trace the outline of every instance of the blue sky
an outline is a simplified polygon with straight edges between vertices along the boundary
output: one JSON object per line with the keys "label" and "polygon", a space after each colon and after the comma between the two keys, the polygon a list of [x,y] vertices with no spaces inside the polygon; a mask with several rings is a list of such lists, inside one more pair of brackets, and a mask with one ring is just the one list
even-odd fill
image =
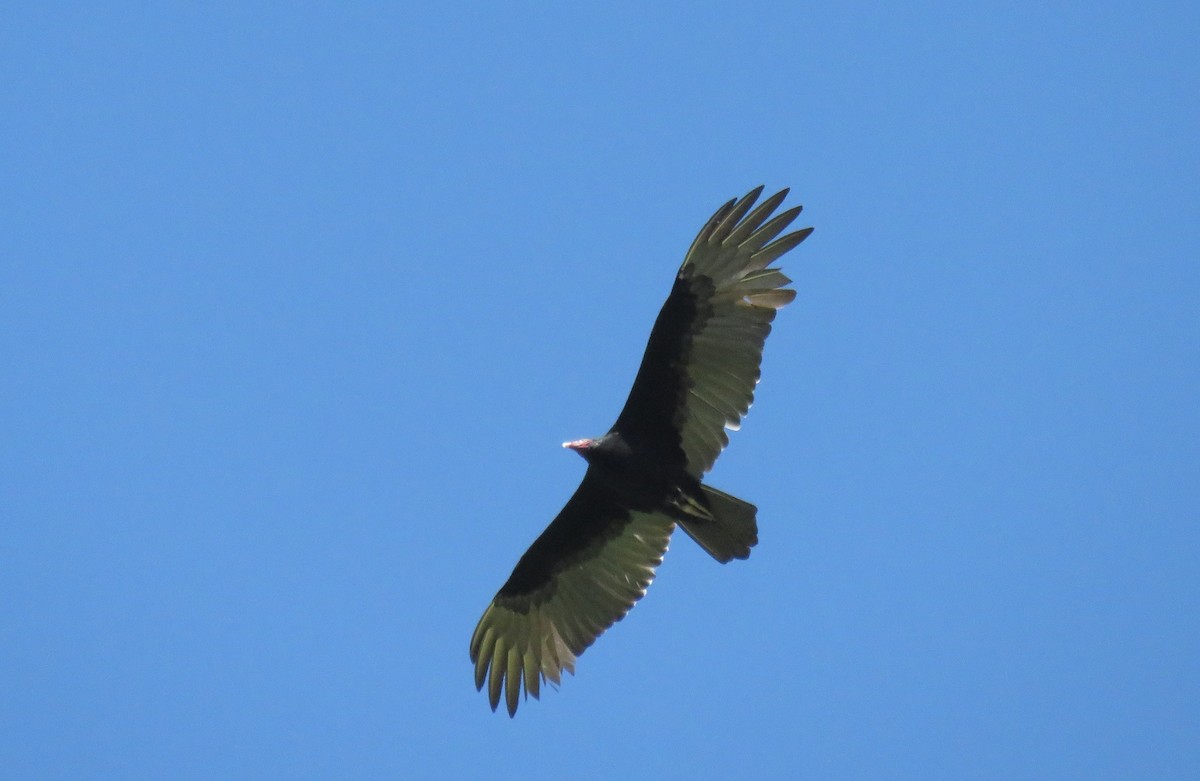
{"label": "blue sky", "polygon": [[[0,35],[0,359],[0,763],[13,778],[1077,778],[1196,778],[1200,773],[1200,412],[1200,54],[1196,4],[647,4],[403,7],[380,4],[172,4],[169,10],[117,3],[10,7]],[[466,644],[482,609],[584,472],[560,442],[604,432],[616,416],[681,255],[714,207],[758,184],[791,188],[815,234],[782,263],[799,293],[769,338],[757,403],[709,480],[759,505],[761,541],[750,560],[720,567],[680,535],[645,600],[580,659],[579,674],[508,720],[474,691]]]}

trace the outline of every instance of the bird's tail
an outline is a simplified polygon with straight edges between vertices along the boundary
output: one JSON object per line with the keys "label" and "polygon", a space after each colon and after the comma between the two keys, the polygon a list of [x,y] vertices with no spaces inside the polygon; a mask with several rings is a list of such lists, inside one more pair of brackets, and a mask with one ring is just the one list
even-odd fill
{"label": "bird's tail", "polygon": [[686,533],[719,562],[726,563],[734,558],[747,559],[751,549],[757,542],[756,506],[703,484],[701,490],[706,501],[711,518],[689,517],[679,519],[679,524]]}

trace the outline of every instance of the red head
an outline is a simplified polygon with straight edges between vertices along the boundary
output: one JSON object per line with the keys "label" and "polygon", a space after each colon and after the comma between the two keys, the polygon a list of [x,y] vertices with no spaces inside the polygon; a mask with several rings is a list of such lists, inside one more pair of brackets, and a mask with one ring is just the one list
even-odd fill
{"label": "red head", "polygon": [[596,443],[594,439],[586,438],[563,443],[563,447],[574,450],[582,456],[586,457],[587,453],[594,447]]}

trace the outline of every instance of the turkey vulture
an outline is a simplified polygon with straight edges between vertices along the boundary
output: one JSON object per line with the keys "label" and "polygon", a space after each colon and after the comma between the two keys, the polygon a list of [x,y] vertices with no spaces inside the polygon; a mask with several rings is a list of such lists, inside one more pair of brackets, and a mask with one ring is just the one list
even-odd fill
{"label": "turkey vulture", "polygon": [[583,481],[558,515],[526,551],[479,621],[469,645],[477,690],[487,683],[491,707],[497,709],[503,689],[509,716],[515,715],[522,689],[537,699],[544,679],[559,685],[563,669],[573,672],[576,658],[644,595],[665,552],[676,523],[719,563],[746,558],[757,541],[756,506],[700,483],[728,441],[725,429],[736,430],[752,402],[764,343],[777,310],[796,298],[788,277],[769,265],[802,242],[812,231],[811,227],[777,238],[802,210],[799,205],[770,218],[789,192],[783,189],[752,210],[762,186],[725,204],[708,220],[688,251],[653,328],[631,392],[613,427],[602,437],[563,443],[589,462]]}

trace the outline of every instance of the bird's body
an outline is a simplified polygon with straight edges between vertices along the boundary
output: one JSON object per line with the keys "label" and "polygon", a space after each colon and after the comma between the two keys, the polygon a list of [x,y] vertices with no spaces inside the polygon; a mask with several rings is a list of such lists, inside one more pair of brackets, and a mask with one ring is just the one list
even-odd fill
{"label": "bird's body", "polygon": [[588,461],[590,473],[624,505],[630,509],[644,511],[662,510],[668,512],[672,504],[663,500],[678,496],[698,498],[700,493],[700,482],[651,448],[636,440],[627,439],[617,431],[611,431],[603,437],[593,440],[583,440],[588,444],[580,446],[568,445]]}
{"label": "bird's body", "polygon": [[524,554],[478,623],[470,648],[478,689],[487,683],[493,710],[504,693],[509,714],[515,714],[522,688],[537,698],[543,679],[558,684],[563,669],[573,672],[575,658],[646,593],[676,523],[719,562],[747,557],[757,541],[756,507],[700,482],[728,441],[725,429],[736,429],[752,403],[764,343],[776,311],[794,298],[788,278],[768,265],[808,237],[811,227],[775,239],[800,212],[797,206],[771,218],[788,191],[777,193],[751,212],[761,187],[741,199],[726,203],[705,225],[689,251],[654,326],[629,398],[611,430],[601,437],[564,443],[586,459],[589,467],[578,489],[555,519]]}

